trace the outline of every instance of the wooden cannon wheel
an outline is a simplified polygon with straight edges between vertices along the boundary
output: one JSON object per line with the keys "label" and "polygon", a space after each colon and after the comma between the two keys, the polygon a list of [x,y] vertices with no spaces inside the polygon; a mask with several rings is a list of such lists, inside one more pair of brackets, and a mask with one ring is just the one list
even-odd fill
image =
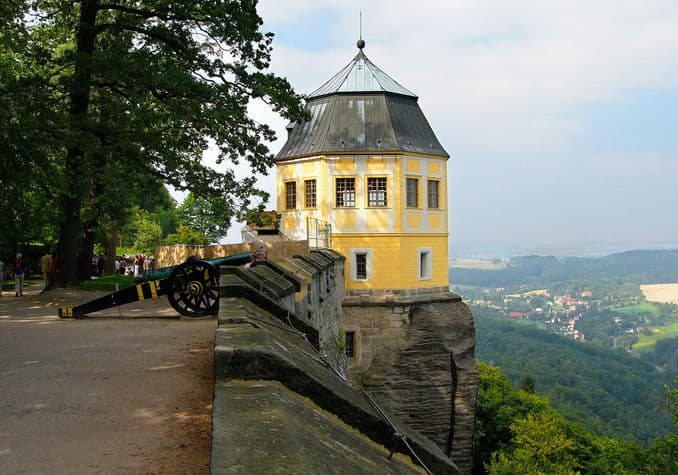
{"label": "wooden cannon wheel", "polygon": [[168,294],[168,299],[173,308],[183,315],[189,317],[201,317],[217,313],[219,300],[218,271],[211,263],[198,259],[191,259],[175,267],[169,278],[170,288]]}

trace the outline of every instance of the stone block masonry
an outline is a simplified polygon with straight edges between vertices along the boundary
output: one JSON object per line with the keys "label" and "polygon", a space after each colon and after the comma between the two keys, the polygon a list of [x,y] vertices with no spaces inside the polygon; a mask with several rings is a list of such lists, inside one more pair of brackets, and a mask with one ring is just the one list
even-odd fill
{"label": "stone block masonry", "polygon": [[[418,295],[346,296],[343,289],[345,257],[330,250],[315,250],[310,253],[287,256],[259,269],[230,269],[222,273],[219,324],[215,341],[215,368],[216,378],[213,430],[212,473],[259,467],[284,467],[297,473],[337,472],[370,473],[415,473],[421,469],[411,463],[421,463],[434,473],[470,473],[477,374],[473,359],[474,335],[471,314],[458,296],[447,292]],[[359,358],[348,360],[340,338],[344,330],[356,331]],[[404,433],[412,451],[395,436]],[[265,280],[274,284],[264,290]],[[377,401],[380,410],[369,401]]]}

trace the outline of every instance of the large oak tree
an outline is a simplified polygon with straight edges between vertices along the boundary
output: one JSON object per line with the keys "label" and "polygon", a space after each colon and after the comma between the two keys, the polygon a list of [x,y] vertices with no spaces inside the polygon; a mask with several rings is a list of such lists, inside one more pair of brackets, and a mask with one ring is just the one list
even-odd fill
{"label": "large oak tree", "polygon": [[[149,178],[156,178],[179,189],[187,189],[202,198],[218,197],[225,216],[235,216],[250,205],[253,197],[266,195],[255,188],[256,176],[267,172],[274,160],[264,142],[275,138],[272,129],[248,116],[248,104],[254,99],[265,101],[276,111],[291,119],[301,114],[300,99],[285,80],[268,72],[272,35],[260,32],[262,23],[253,0],[161,0],[139,1],[111,0],[40,0],[31,2],[14,2],[30,9],[16,20],[22,23],[35,50],[25,50],[33,57],[40,56],[39,66],[33,73],[43,81],[46,97],[32,108],[48,110],[56,115],[53,135],[57,153],[64,179],[58,201],[63,215],[59,233],[59,279],[66,284],[78,281],[78,267],[86,269],[98,223],[116,209],[114,192],[124,182],[138,194]],[[219,151],[219,161],[248,161],[253,174],[238,178],[230,168],[218,172],[202,163],[203,153],[213,143]]]}

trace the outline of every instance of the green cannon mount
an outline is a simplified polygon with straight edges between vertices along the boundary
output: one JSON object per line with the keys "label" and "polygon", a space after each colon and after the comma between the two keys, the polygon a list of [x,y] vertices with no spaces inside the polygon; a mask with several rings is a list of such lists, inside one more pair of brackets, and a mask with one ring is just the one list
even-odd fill
{"label": "green cannon mount", "polygon": [[148,272],[142,278],[138,279],[135,286],[129,287],[77,306],[66,306],[58,308],[58,317],[63,318],[81,318],[90,313],[125,304],[150,299],[155,299],[166,294],[171,306],[183,316],[196,318],[216,314],[218,310],[219,298],[219,266],[236,266],[245,264],[250,261],[250,253],[246,252],[223,257],[203,260],[193,257],[176,266],[162,268]]}

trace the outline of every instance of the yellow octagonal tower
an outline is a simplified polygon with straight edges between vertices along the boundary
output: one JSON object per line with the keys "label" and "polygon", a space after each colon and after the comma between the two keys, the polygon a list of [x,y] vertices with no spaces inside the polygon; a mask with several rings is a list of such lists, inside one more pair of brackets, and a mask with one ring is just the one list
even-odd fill
{"label": "yellow octagonal tower", "polygon": [[305,98],[311,116],[308,121],[288,124],[288,140],[277,156],[277,208],[281,214],[281,232],[295,239],[310,239],[312,247],[318,241],[320,247],[330,247],[346,256],[346,290],[348,295],[415,295],[448,291],[448,256],[447,161],[449,156],[440,144],[417,102],[417,96],[402,86],[372,63],[363,52],[364,43],[361,39],[358,43],[359,52],[348,65],[323,85]]}

